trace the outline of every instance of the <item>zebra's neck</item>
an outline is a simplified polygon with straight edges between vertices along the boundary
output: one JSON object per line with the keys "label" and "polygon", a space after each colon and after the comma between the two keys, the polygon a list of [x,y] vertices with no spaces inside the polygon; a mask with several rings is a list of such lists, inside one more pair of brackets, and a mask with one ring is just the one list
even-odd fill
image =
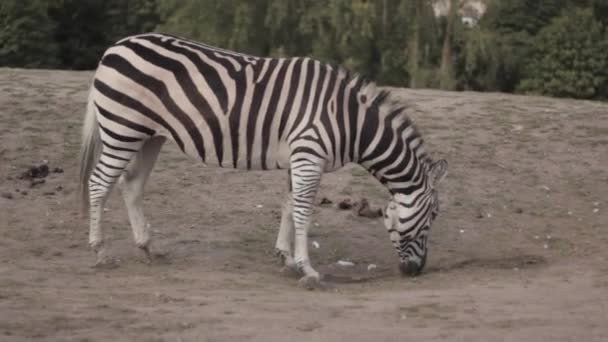
{"label": "zebra's neck", "polygon": [[405,113],[406,106],[389,100],[389,93],[385,91],[378,91],[374,88],[364,89],[360,90],[367,97],[372,99],[369,105],[365,106],[366,110],[361,111],[362,121],[358,132],[359,140],[359,151],[356,162],[364,167],[393,193],[399,193],[410,195],[418,190],[427,188],[427,171],[430,160],[425,150],[424,141],[414,125]]}

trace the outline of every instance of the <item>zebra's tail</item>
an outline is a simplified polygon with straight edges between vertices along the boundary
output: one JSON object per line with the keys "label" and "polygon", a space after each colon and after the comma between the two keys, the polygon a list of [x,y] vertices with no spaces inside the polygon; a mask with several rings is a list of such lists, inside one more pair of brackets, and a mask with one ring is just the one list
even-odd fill
{"label": "zebra's tail", "polygon": [[89,208],[89,187],[88,182],[101,152],[102,143],[99,130],[99,126],[96,115],[96,110],[92,95],[93,93],[93,87],[90,88],[82,134],[82,144],[80,152],[80,162],[79,193],[81,197],[81,209],[83,214],[87,212]]}

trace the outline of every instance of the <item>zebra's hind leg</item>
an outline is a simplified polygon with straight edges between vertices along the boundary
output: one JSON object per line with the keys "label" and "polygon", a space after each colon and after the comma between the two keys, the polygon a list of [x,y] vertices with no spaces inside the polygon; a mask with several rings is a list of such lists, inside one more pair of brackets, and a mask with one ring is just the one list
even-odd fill
{"label": "zebra's hind leg", "polygon": [[155,137],[146,141],[135,157],[127,167],[125,171],[119,179],[119,184],[127,210],[133,233],[135,243],[145,254],[147,262],[152,262],[152,257],[149,250],[150,239],[151,241],[149,227],[145,219],[142,207],[143,191],[147,180],[151,172],[166,138],[162,137]]}
{"label": "zebra's hind leg", "polygon": [[107,258],[105,249],[104,236],[101,221],[106,201],[114,186],[129,162],[137,152],[142,144],[131,144],[130,148],[115,147],[106,143],[103,147],[100,155],[88,181],[89,192],[90,214],[89,244],[96,255],[96,263],[93,267],[110,268],[115,266],[115,262],[111,259]]}
{"label": "zebra's hind leg", "polygon": [[281,259],[282,265],[289,269],[298,271],[293,257],[292,248],[294,237],[294,232],[292,198],[291,191],[287,196],[287,197],[282,209],[281,222],[275,246],[277,254]]}
{"label": "zebra's hind leg", "polygon": [[288,193],[282,208],[280,228],[278,234],[275,246],[276,251],[281,260],[282,265],[289,269],[297,271],[297,268],[293,256],[292,248],[294,240],[293,208],[292,198],[291,171],[289,168],[287,180],[288,188]]}

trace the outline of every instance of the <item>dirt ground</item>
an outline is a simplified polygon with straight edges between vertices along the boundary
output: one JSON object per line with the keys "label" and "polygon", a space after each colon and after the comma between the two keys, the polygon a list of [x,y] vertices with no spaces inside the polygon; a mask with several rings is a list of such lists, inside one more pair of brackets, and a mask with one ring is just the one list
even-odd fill
{"label": "dirt ground", "polygon": [[[120,260],[118,269],[93,270],[94,257],[87,244],[87,221],[80,216],[76,193],[80,129],[91,72],[0,70],[0,329],[0,341],[402,341],[608,341],[608,104],[499,94],[455,93],[424,90],[395,90],[410,105],[411,116],[422,132],[434,158],[447,158],[451,166],[440,195],[442,211],[431,233],[427,270],[416,279],[399,276],[396,256],[380,219],[365,218],[334,207],[339,200],[367,198],[375,208],[384,205],[388,193],[359,167],[353,166],[324,177],[320,197],[330,198],[335,204],[316,207],[312,237],[311,258],[332,286],[326,290],[307,291],[297,286],[296,277],[281,272],[273,250],[286,183],[284,171],[240,173],[232,170],[206,169],[181,154],[173,144],[166,144],[146,190],[145,209],[153,230],[155,262],[149,266],[133,244],[125,210],[117,190],[111,195],[104,221],[111,254]],[[41,185],[18,177],[31,166],[40,164],[45,159],[52,170]],[[336,266],[338,259],[354,261],[355,267]]]}

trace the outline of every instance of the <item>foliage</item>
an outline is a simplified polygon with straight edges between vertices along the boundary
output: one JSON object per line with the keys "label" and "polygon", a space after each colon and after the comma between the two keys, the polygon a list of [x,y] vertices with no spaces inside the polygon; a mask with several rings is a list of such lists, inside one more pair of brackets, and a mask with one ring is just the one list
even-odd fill
{"label": "foliage", "polygon": [[596,20],[591,9],[577,9],[572,11],[568,11],[541,30],[534,40],[534,49],[527,75],[521,84],[520,90],[562,97],[587,98],[607,97],[608,81],[608,37],[600,22]]}
{"label": "foliage", "polygon": [[25,1],[17,0],[1,0],[0,5],[0,41],[0,65],[16,67],[47,68],[54,67],[57,63],[57,56],[58,45],[51,36],[57,24],[47,15],[47,5],[45,0],[38,0]]}
{"label": "foliage", "polygon": [[[523,91],[562,96],[608,98],[608,86],[605,81],[606,29],[608,22],[608,0],[485,0],[488,9],[479,24],[473,28],[462,24],[459,11],[450,11],[448,17],[435,17],[433,6],[438,0],[88,0],[1,0],[0,5],[0,66],[50,68],[93,69],[106,48],[119,39],[132,34],[155,31],[171,33],[216,46],[261,56],[311,56],[361,73],[385,85],[420,87],[441,87],[445,89],[512,92]],[[466,0],[441,0],[459,8]],[[562,44],[571,44],[573,48],[563,48]]]}

